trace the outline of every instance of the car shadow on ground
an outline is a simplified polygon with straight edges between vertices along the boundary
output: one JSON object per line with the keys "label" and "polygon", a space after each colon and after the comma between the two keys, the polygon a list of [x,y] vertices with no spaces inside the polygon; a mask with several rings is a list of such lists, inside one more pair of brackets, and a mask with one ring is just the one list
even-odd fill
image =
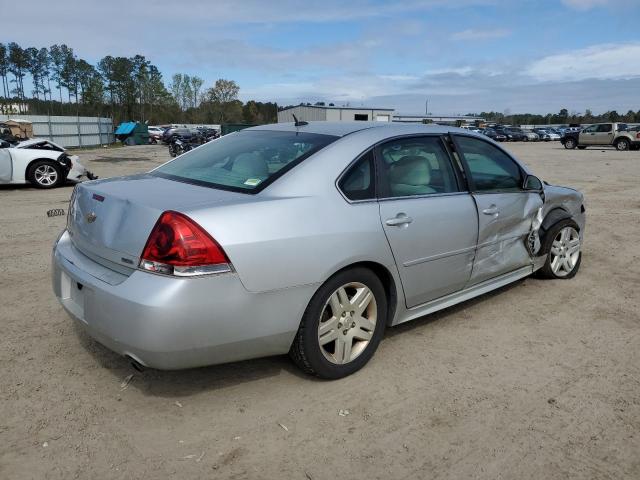
{"label": "car shadow on ground", "polygon": [[[172,398],[186,397],[196,393],[216,390],[287,374],[305,381],[323,382],[324,380],[305,374],[294,365],[287,355],[282,355],[219,365],[175,371],[165,371],[146,368],[141,371],[136,370],[129,360],[111,351],[94,340],[78,325],[74,325],[78,339],[87,352],[91,354],[101,366],[114,376],[116,382],[121,382],[126,376],[133,374],[135,378],[130,387],[138,390],[145,395]],[[434,322],[446,320],[457,315],[463,310],[473,307],[477,303],[489,301],[493,297],[503,294],[523,284],[526,279],[522,279],[501,288],[462,303],[400,325],[386,329],[385,338],[389,338],[421,328]]]}
{"label": "car shadow on ground", "polygon": [[467,309],[472,308],[477,304],[489,301],[494,297],[504,294],[522,285],[527,280],[536,279],[532,277],[526,277],[474,298],[441,310],[389,328],[385,331],[385,338],[390,338],[438,321],[443,321],[454,316]]}
{"label": "car shadow on ground", "polygon": [[131,364],[130,360],[111,351],[93,339],[80,327],[74,324],[75,331],[80,342],[87,352],[91,354],[99,365],[114,376],[117,382],[121,382],[127,375],[134,374],[135,380],[128,388],[134,388],[146,395],[171,398],[186,397],[196,393],[227,388],[250,382],[257,381],[286,374],[312,381],[323,381],[317,378],[305,374],[294,365],[287,355],[282,355],[190,369],[167,371],[145,368],[140,372]]}
{"label": "car shadow on ground", "polygon": [[76,184],[71,182],[67,182],[63,185],[50,189],[45,189],[37,188],[32,185],[28,183],[22,184],[0,184],[0,191],[10,191],[14,190],[19,191],[25,191],[29,190],[36,191],[48,191],[46,190],[54,191],[58,191],[62,189],[73,189]]}

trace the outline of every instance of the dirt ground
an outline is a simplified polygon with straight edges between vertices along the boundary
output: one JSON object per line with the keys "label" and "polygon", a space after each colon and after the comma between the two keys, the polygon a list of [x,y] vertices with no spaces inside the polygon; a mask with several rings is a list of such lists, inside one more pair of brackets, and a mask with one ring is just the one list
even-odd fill
{"label": "dirt ground", "polygon": [[[566,150],[557,143],[506,145],[547,181],[578,188],[586,194],[587,226],[582,269],[573,281],[544,281],[531,278],[440,313],[389,330],[372,361],[361,372],[340,381],[323,382],[300,374],[285,356],[179,372],[133,371],[128,362],[95,343],[73,325],[54,297],[50,284],[50,254],[53,241],[64,226],[65,217],[46,218],[47,209],[66,208],[72,187],[43,192],[29,187],[0,188],[0,479],[256,478],[261,479],[465,479],[639,479],[640,471],[640,152],[617,152],[611,149]],[[143,146],[81,152],[81,159],[101,178],[145,171],[169,158],[164,146]],[[135,375],[125,388],[122,381],[131,374]]]}

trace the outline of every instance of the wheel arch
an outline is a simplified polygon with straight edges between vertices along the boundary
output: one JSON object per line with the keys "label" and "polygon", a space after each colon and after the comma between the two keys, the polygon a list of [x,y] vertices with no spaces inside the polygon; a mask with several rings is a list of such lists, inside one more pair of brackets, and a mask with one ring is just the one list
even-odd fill
{"label": "wheel arch", "polygon": [[540,238],[543,243],[547,233],[551,228],[552,226],[561,221],[567,219],[571,219],[572,215],[568,211],[561,207],[558,207],[553,209],[545,216],[541,225]]}
{"label": "wheel arch", "polygon": [[337,274],[350,269],[362,267],[372,271],[380,280],[383,285],[387,299],[387,326],[391,325],[396,311],[399,297],[403,293],[398,291],[398,283],[389,269],[380,263],[373,261],[358,261],[344,266],[332,273],[323,284]]}
{"label": "wheel arch", "polygon": [[32,167],[36,162],[43,161],[51,162],[57,164],[60,168],[62,174],[65,175],[65,170],[62,165],[57,159],[42,157],[39,158],[36,158],[28,162],[28,163],[25,169],[25,178],[27,178],[29,172]]}

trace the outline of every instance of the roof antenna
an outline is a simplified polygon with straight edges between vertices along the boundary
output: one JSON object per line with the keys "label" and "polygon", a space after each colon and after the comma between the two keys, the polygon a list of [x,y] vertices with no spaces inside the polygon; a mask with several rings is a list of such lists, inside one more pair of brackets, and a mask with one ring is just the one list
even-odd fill
{"label": "roof antenna", "polygon": [[295,123],[294,124],[296,127],[308,125],[308,122],[304,121],[299,121],[295,115],[295,114],[292,113],[292,115],[294,119]]}

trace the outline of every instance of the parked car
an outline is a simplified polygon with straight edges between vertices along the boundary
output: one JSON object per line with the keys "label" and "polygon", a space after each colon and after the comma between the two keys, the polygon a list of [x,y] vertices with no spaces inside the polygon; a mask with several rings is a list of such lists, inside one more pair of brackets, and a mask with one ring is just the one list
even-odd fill
{"label": "parked car", "polygon": [[163,143],[170,143],[173,139],[178,138],[186,142],[190,141],[193,136],[192,132],[189,128],[183,127],[172,127],[165,130],[162,136]]}
{"label": "parked car", "polygon": [[566,134],[562,139],[562,144],[568,149],[573,149],[575,148],[584,149],[588,146],[603,146],[608,145],[613,146],[618,150],[638,149],[640,146],[640,136],[637,132],[629,131],[626,124],[622,123],[601,123],[588,126],[579,132],[571,132]]}
{"label": "parked car", "polygon": [[160,127],[154,126],[149,126],[148,129],[149,139],[149,143],[154,144],[155,144],[162,141],[162,136],[165,130]]}
{"label": "parked car", "polygon": [[503,134],[502,133],[498,133],[496,130],[488,128],[489,129],[485,129],[482,133],[495,141],[501,142],[506,141],[507,141],[507,137]]}
{"label": "parked car", "polygon": [[480,295],[537,272],[549,279],[569,279],[579,270],[585,218],[582,194],[572,189],[544,184],[506,150],[484,136],[447,126],[353,122],[300,122],[248,128],[199,147],[147,173],[79,184],[72,195],[67,228],[53,246],[52,288],[65,310],[96,340],[139,364],[162,369],[179,369],[289,352],[303,371],[326,378],[339,378],[357,371],[373,356],[387,326],[397,325]]}
{"label": "parked car", "polygon": [[522,130],[522,132],[526,137],[527,138],[523,141],[539,141],[540,139],[539,135],[533,131],[531,130]]}
{"label": "parked car", "polygon": [[527,137],[519,128],[511,127],[496,127],[496,132],[501,134],[505,136],[507,141],[524,141]]}
{"label": "parked car", "polygon": [[535,128],[533,131],[539,135],[540,140],[545,141],[551,141],[560,140],[560,135],[547,128]]}
{"label": "parked car", "polygon": [[76,183],[86,179],[97,178],[83,166],[76,155],[69,155],[63,147],[49,140],[36,138],[22,141],[15,144],[0,140],[0,184],[19,184],[30,183],[36,187],[45,189],[52,188],[62,185],[67,181]]}

